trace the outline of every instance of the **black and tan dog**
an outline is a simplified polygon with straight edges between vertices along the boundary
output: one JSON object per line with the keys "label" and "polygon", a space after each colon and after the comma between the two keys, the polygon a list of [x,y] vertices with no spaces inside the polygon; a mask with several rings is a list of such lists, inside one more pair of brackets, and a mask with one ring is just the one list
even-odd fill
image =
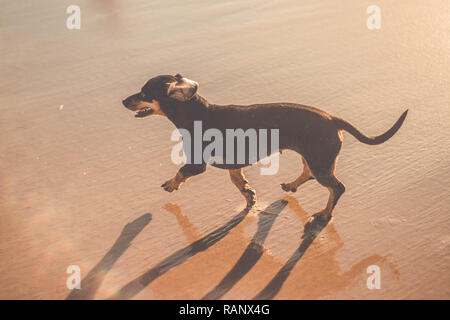
{"label": "black and tan dog", "polygon": [[[224,133],[226,129],[279,129],[279,150],[288,149],[295,151],[302,156],[303,170],[297,179],[291,182],[281,184],[283,190],[294,192],[306,181],[314,179],[329,190],[330,194],[326,208],[313,216],[326,220],[330,219],[332,211],[345,189],[343,183],[338,180],[334,174],[335,170],[336,159],[340,151],[343,139],[342,131],[348,132],[361,142],[371,145],[381,144],[389,139],[398,131],[405,119],[407,112],[406,110],[393,126],[383,134],[375,137],[368,137],[346,121],[328,114],[318,109],[297,104],[287,103],[256,104],[247,106],[229,105],[213,105],[197,94],[198,84],[178,74],[174,76],[163,75],[152,78],[144,86],[141,91],[125,99],[123,103],[126,108],[136,112],[135,116],[141,118],[151,115],[159,115],[167,117],[178,129],[184,128],[193,134],[194,121],[202,121],[204,131],[210,128],[215,128]],[[212,164],[213,166],[229,170],[231,180],[245,197],[249,207],[256,203],[256,195],[243,174],[242,168],[252,164],[247,157],[244,164]],[[207,161],[197,164],[185,164],[172,179],[165,182],[162,186],[166,191],[171,192],[178,189],[182,183],[192,176],[203,173],[206,169]],[[248,148],[246,152],[248,157]]]}

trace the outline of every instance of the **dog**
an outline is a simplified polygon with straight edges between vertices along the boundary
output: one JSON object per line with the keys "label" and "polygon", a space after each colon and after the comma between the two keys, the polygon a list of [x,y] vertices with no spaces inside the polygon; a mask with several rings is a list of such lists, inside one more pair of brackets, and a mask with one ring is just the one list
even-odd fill
{"label": "dog", "polygon": [[[257,104],[245,106],[235,105],[218,105],[212,104],[198,94],[199,83],[179,75],[160,75],[149,80],[138,93],[134,94],[123,100],[123,105],[128,109],[135,112],[135,117],[140,118],[156,115],[167,117],[178,129],[183,129],[193,133],[194,129],[194,121],[202,121],[203,129],[215,128],[223,132],[227,129],[239,128],[246,130],[250,128],[259,129],[279,129],[279,151],[286,149],[293,150],[302,156],[303,168],[300,175],[294,181],[281,184],[283,191],[294,192],[304,183],[314,179],[329,190],[329,197],[326,207],[311,217],[326,221],[331,220],[332,212],[339,199],[345,191],[345,186],[335,175],[336,160],[343,141],[342,131],[348,132],[361,142],[370,145],[378,145],[390,139],[401,127],[409,110],[404,112],[391,128],[379,136],[369,137],[348,122],[316,108],[292,103],[279,103]],[[237,164],[210,164],[216,167],[228,170],[231,180],[245,198],[249,209],[256,204],[256,192],[250,186],[243,173],[243,168],[255,163],[248,161],[248,148],[246,148],[246,162]],[[169,193],[179,189],[182,183],[191,177],[203,173],[206,169],[207,164],[204,160],[200,163],[186,163],[173,178],[163,183],[161,187]],[[185,147],[183,140],[183,147],[187,152],[191,146]]]}

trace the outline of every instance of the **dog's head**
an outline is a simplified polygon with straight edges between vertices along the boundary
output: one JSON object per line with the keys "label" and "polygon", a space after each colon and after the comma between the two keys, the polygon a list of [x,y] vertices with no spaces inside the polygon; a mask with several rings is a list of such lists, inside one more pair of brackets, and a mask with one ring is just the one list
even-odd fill
{"label": "dog's head", "polygon": [[140,92],[130,96],[123,101],[124,106],[129,109],[136,112],[135,117],[143,118],[152,115],[165,115],[159,104],[163,101],[165,102],[171,99],[175,101],[184,102],[189,100],[196,94],[198,87],[198,83],[186,78],[179,74],[174,76],[168,75],[161,75],[153,78],[148,81],[141,90]]}

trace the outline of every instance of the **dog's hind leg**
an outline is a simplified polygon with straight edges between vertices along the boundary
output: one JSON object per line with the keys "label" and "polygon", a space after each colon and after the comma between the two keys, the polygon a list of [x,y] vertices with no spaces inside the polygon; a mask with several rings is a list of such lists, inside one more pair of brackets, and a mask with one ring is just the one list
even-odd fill
{"label": "dog's hind leg", "polygon": [[287,183],[282,183],[281,186],[282,189],[287,192],[291,191],[292,192],[296,192],[298,187],[299,187],[304,183],[310,180],[314,179],[314,178],[308,165],[304,158],[302,157],[303,166],[303,170],[300,176],[295,180],[291,182]]}
{"label": "dog's hind leg", "polygon": [[318,182],[329,190],[329,196],[327,204],[325,208],[319,212],[313,215],[312,219],[318,218],[323,221],[331,220],[332,212],[339,199],[345,191],[345,185],[335,177],[335,170],[337,159],[342,143],[342,138],[338,133],[334,136],[330,136],[326,139],[321,139],[326,142],[314,148],[311,148],[308,153],[304,154],[305,159],[308,164],[312,174]]}
{"label": "dog's hind leg", "polygon": [[231,180],[245,198],[247,202],[247,207],[252,207],[256,202],[256,194],[255,190],[250,187],[243,173],[243,169],[241,168],[239,169],[230,169],[229,172]]}
{"label": "dog's hind leg", "polygon": [[327,220],[331,219],[333,209],[336,205],[339,199],[345,191],[345,187],[343,183],[337,179],[334,173],[335,169],[336,161],[338,151],[335,153],[333,153],[324,158],[323,155],[319,158],[314,159],[312,158],[306,160],[309,162],[311,171],[313,175],[318,182],[329,190],[329,196],[326,208],[312,216],[312,219],[318,218],[322,220]]}
{"label": "dog's hind leg", "polygon": [[326,208],[319,212],[313,215],[313,219],[317,217],[323,220],[327,220],[331,219],[332,212],[337,203],[339,199],[345,191],[345,185],[340,181],[333,174],[328,176],[316,176],[317,181],[322,185],[326,187],[329,191],[329,196]]}

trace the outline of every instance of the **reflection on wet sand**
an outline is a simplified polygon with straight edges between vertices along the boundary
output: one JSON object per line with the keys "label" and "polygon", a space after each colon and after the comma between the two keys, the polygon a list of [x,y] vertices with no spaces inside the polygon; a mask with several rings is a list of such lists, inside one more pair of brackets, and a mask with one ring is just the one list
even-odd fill
{"label": "reflection on wet sand", "polygon": [[[276,219],[286,206],[298,216],[305,226],[309,217],[294,197],[289,196],[259,212],[258,228],[249,245],[244,232],[245,227],[251,222],[252,216],[249,216],[231,232],[223,244],[226,249],[226,254],[231,257],[241,252],[235,264],[230,266],[227,273],[222,277],[218,284],[209,289],[203,299],[218,299],[222,297],[244,278],[259,261],[265,266],[257,269],[257,275],[250,275],[252,279],[262,279],[274,269],[278,268],[279,272],[263,286],[262,290],[255,295],[255,299],[271,299],[276,297],[280,291],[288,297],[295,297],[307,299],[321,298],[338,292],[344,289],[360,276],[364,276],[367,266],[374,264],[384,264],[390,267],[394,276],[398,278],[399,274],[394,265],[388,261],[387,257],[375,254],[361,260],[355,264],[347,271],[343,271],[337,258],[337,254],[344,244],[332,223],[317,221],[308,227],[302,235],[302,240],[298,248],[284,265],[265,248],[264,243],[266,238]],[[205,253],[199,261],[193,262],[178,272],[174,271],[166,280],[162,279],[154,288],[154,292],[161,290],[159,298],[170,298],[170,290],[165,289],[173,282],[187,287],[195,285],[192,281],[193,272],[197,272],[203,268],[211,268],[210,274],[214,273],[214,262],[219,252],[219,244]],[[180,226],[188,239],[197,237],[199,233],[177,205],[172,204],[164,206],[172,212],[176,214]],[[308,256],[301,268],[293,269],[307,251]],[[321,237],[325,237],[327,241],[313,242],[324,228],[326,233]],[[206,287],[205,283],[195,283],[201,286]],[[193,295],[188,298],[198,298]],[[211,276],[207,279],[211,283]],[[221,269],[225,267],[222,262]],[[294,294],[289,294],[292,289]]]}
{"label": "reflection on wet sand", "polygon": [[178,205],[171,203],[167,203],[162,207],[166,210],[171,213],[175,215],[176,218],[178,223],[186,236],[187,239],[189,243],[191,243],[201,238],[201,234],[197,229],[190,221],[188,217],[184,215],[181,209]]}
{"label": "reflection on wet sand", "polygon": [[[328,239],[327,243],[317,242],[310,249],[312,257],[291,275],[290,284],[286,291],[294,290],[297,294],[298,299],[317,299],[334,294],[344,289],[348,286],[359,276],[365,273],[367,266],[375,264],[386,263],[392,270],[396,278],[399,278],[399,273],[393,264],[389,262],[386,256],[381,256],[377,254],[372,255],[361,260],[350,268],[350,270],[343,272],[337,259],[337,253],[344,246],[343,242],[332,223],[326,229]],[[263,290],[254,297],[256,299],[272,299],[279,293],[286,280],[311,244],[322,229],[326,228],[326,223],[318,226],[316,230],[307,230],[303,236],[303,240],[298,248]],[[308,215],[301,207],[297,200],[292,197],[288,197],[289,202],[288,207],[297,214],[304,224],[308,222]]]}
{"label": "reflection on wet sand", "polygon": [[[390,267],[394,276],[398,278],[399,274],[394,265],[388,261],[387,257],[375,254],[365,258],[356,263],[347,271],[343,271],[337,258],[337,254],[344,244],[332,223],[315,220],[305,230],[298,248],[284,264],[265,247],[265,242],[276,220],[286,207],[295,213],[305,226],[309,216],[294,197],[289,196],[281,200],[276,201],[263,210],[254,209],[255,214],[248,215],[249,210],[245,209],[225,224],[203,237],[178,205],[168,202],[163,208],[174,215],[190,244],[184,248],[177,251],[143,274],[120,289],[109,299],[129,299],[134,297],[152,283],[154,293],[160,298],[173,298],[174,291],[179,293],[175,298],[195,299],[201,298],[183,290],[173,290],[173,287],[186,288],[197,286],[194,292],[206,292],[202,299],[220,299],[239,283],[249,286],[248,295],[260,290],[253,299],[272,299],[278,296],[295,297],[299,299],[316,299],[335,294],[344,289],[360,276],[364,276],[367,266],[382,263]],[[80,290],[73,290],[66,299],[93,299],[108,272],[134,239],[151,220],[151,214],[146,214],[125,226],[120,236],[105,256],[89,273],[82,281]],[[244,230],[253,220],[258,217],[257,230],[249,242]],[[271,279],[267,277],[276,269],[280,270]],[[307,251],[308,253],[302,264],[295,268]],[[214,286],[214,280],[222,274],[222,279]],[[321,232],[324,233],[319,241],[314,241]],[[202,253],[197,259],[193,258],[197,253]],[[199,277],[203,281],[194,281],[195,277]],[[183,268],[173,268],[182,264]],[[207,270],[203,275],[202,270]],[[216,259],[221,256],[222,260]]]}

